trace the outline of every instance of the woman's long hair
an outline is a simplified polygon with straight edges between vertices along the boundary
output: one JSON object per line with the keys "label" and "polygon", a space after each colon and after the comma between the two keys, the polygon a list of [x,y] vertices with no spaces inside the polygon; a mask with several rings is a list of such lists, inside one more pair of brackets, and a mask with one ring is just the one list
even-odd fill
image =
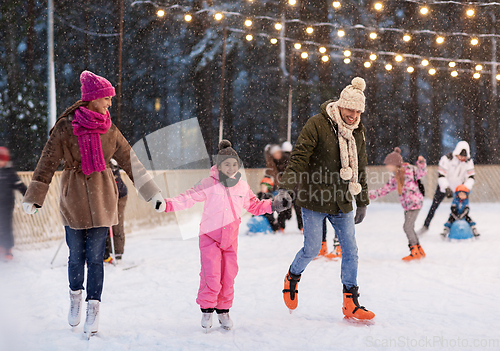
{"label": "woman's long hair", "polygon": [[396,173],[395,171],[395,176],[397,184],[398,194],[401,195],[403,191],[405,179],[405,167],[403,166],[399,166],[397,169]]}
{"label": "woman's long hair", "polygon": [[[79,100],[78,101],[68,108],[57,118],[56,123],[61,119],[64,118],[68,117],[71,114],[77,109],[82,106],[87,106],[89,103],[89,101],[85,101]],[[51,134],[54,127],[50,130],[49,135]]]}

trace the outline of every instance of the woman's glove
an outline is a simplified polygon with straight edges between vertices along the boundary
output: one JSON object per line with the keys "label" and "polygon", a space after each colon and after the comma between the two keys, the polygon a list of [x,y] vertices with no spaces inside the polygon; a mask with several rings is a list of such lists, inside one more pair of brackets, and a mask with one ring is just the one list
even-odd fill
{"label": "woman's glove", "polygon": [[279,189],[278,193],[275,197],[272,203],[272,207],[273,211],[280,212],[284,211],[291,208],[292,204],[292,198],[286,189]]}
{"label": "woman's glove", "polygon": [[36,213],[38,210],[39,206],[36,205],[32,203],[23,202],[22,204],[23,208],[26,213],[31,215],[32,214]]}
{"label": "woman's glove", "polygon": [[364,219],[366,215],[367,207],[365,206],[363,207],[357,207],[355,218],[354,217],[355,224],[357,224],[361,223]]}
{"label": "woman's glove", "polygon": [[156,193],[151,200],[151,202],[155,210],[160,213],[163,212],[165,212],[166,208],[166,204],[165,200],[162,196],[161,193]]}

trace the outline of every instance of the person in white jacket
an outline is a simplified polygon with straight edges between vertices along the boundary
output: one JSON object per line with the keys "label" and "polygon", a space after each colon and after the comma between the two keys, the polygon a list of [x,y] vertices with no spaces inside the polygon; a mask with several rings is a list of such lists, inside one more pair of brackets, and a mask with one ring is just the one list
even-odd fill
{"label": "person in white jacket", "polygon": [[437,209],[445,197],[452,198],[456,187],[463,184],[470,192],[475,182],[474,178],[475,174],[474,165],[473,161],[470,156],[470,149],[469,144],[465,141],[460,141],[457,144],[453,152],[445,155],[441,157],[438,168],[438,185],[433,200],[432,204],[423,226],[418,232],[419,235],[427,232],[431,221],[432,220]]}

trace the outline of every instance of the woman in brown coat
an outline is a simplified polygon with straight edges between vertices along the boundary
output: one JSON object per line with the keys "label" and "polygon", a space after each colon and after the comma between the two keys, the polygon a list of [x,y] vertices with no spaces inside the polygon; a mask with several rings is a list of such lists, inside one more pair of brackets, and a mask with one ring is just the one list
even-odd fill
{"label": "woman in brown coat", "polygon": [[114,158],[131,179],[142,198],[152,202],[157,211],[165,211],[165,203],[158,187],[137,158],[130,145],[112,122],[108,110],[111,105],[111,99],[115,94],[114,88],[107,80],[88,71],[84,71],[80,76],[82,94],[81,99],[62,114],[51,131],[25,196],[23,204],[24,210],[31,215],[42,206],[54,174],[61,161],[65,161],[61,181],[60,210],[66,233],[66,241],[70,251],[68,269],[71,302],[68,321],[72,328],[80,324],[85,262],[87,265],[87,315],[84,327],[84,333],[89,336],[98,331],[99,310],[104,276],[103,259],[108,228],[118,223],[117,205],[118,201],[118,192],[114,176],[110,168],[110,159]]}

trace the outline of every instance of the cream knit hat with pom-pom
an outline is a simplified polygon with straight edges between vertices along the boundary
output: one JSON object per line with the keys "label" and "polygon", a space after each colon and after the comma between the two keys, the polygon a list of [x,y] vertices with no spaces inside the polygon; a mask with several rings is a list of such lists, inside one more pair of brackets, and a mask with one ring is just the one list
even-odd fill
{"label": "cream knit hat with pom-pom", "polygon": [[341,92],[340,97],[337,103],[338,106],[344,108],[356,110],[363,112],[365,111],[365,96],[363,92],[365,90],[366,84],[364,79],[360,77],[356,77],[352,80],[351,85],[348,86]]}

